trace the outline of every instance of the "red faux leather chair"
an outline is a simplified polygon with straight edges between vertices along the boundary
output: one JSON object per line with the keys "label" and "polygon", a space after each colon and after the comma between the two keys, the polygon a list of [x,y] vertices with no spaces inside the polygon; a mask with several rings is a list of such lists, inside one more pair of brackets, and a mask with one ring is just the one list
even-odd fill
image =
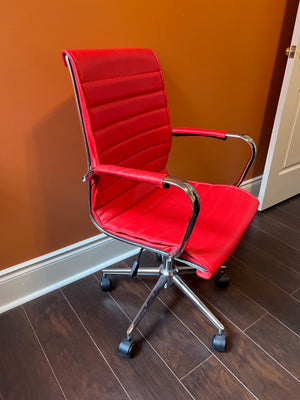
{"label": "red faux leather chair", "polygon": [[[257,210],[258,202],[256,198],[238,187],[251,165],[256,154],[255,144],[249,136],[233,134],[222,131],[185,128],[171,129],[164,84],[160,64],[154,52],[148,49],[121,49],[89,50],[63,50],[63,58],[71,73],[87,150],[88,172],[82,179],[89,182],[90,213],[93,222],[101,231],[112,237],[154,252],[162,259],[160,268],[139,268],[139,255],[132,269],[104,269],[101,284],[102,290],[111,290],[111,282],[107,275],[120,274],[151,274],[159,276],[157,283],[127,330],[127,336],[121,341],[118,351],[122,356],[131,357],[136,347],[131,334],[149,305],[162,289],[173,283],[182,290],[218,329],[212,340],[212,347],[218,351],[225,351],[226,341],[224,327],[182,280],[178,274],[193,271],[201,278],[209,279],[218,272],[238,243]],[[207,136],[224,140],[228,138],[240,138],[248,143],[252,152],[237,186],[221,185],[197,182],[187,182],[168,174],[166,166],[173,136]],[[225,286],[229,283],[226,274],[220,273],[218,280],[220,286]]]}

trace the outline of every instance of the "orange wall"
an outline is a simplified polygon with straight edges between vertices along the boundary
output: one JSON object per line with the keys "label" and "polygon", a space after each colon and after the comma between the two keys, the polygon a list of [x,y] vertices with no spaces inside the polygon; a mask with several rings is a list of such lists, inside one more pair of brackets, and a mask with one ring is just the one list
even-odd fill
{"label": "orange wall", "polygon": [[[1,61],[0,65],[1,89],[0,209],[1,231],[0,269],[5,268],[60,248],[98,233],[89,220],[87,204],[87,187],[79,180],[86,168],[85,155],[69,76],[61,61],[60,52],[64,48],[107,47],[149,47],[154,49],[160,58],[166,81],[172,124],[237,131],[251,135],[258,143],[259,155],[250,177],[262,173],[273,118],[285,61],[281,53],[277,54],[280,39],[288,46],[298,1],[290,0],[254,0],[247,2],[236,0],[191,0],[186,2],[171,0],[146,2],[135,0],[54,0],[47,2],[36,0],[1,1],[0,7]],[[177,139],[170,156],[169,167],[171,173],[194,179],[204,179],[222,182],[232,182],[236,177],[237,166],[230,167],[226,164],[235,157],[239,165],[246,150],[241,146],[230,147],[227,143],[202,139]],[[179,166],[179,158],[184,164]],[[211,167],[205,166],[209,160]]]}

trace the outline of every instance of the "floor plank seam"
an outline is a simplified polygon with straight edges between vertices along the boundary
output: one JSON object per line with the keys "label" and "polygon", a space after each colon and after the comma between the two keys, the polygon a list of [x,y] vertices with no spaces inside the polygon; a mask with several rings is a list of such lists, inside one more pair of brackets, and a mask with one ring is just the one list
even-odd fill
{"label": "floor plank seam", "polygon": [[247,331],[249,329],[258,322],[262,319],[267,315],[271,315],[269,313],[265,312],[265,313],[253,322],[247,327],[244,329],[243,328],[243,332]]}
{"label": "floor plank seam", "polygon": [[253,399],[260,400],[250,389],[246,384],[242,382],[240,378],[239,378],[227,367],[225,363],[223,363],[221,359],[219,359],[215,354],[213,355],[222,366],[238,381],[241,385],[243,387],[255,398]]}
{"label": "floor plank seam", "polygon": [[[299,304],[300,302],[299,300],[294,298],[291,293],[288,292],[278,285],[270,280],[270,279],[263,275],[259,272],[246,263],[235,255],[231,255],[231,257],[235,258],[236,260],[245,266],[253,271],[254,274],[256,274],[265,280],[273,286],[274,286],[285,294],[287,295],[294,300],[296,300]],[[298,274],[299,274],[296,270],[295,272]]]}
{"label": "floor plank seam", "polygon": [[[300,288],[299,286],[296,290],[291,293],[292,296],[294,296]],[[293,297],[294,298],[298,301],[299,301],[297,298]]]}
{"label": "floor plank seam", "polygon": [[129,400],[132,400],[125,388],[119,379],[117,375],[106,358],[88,330],[72,305],[65,294],[62,289],[60,290],[65,300],[75,315],[81,325],[93,344],[98,352],[104,360],[107,365],[117,381],[120,385],[124,392],[127,396]]}
{"label": "floor plank seam", "polygon": [[[287,243],[281,239],[277,236],[272,235],[271,233],[256,225],[252,225],[253,228],[258,230],[269,236],[271,238],[276,241],[277,240],[282,243],[286,246],[290,247],[292,249],[297,251],[298,253],[300,250],[300,249],[290,244],[292,243]],[[290,227],[289,229],[291,229]],[[298,233],[297,231],[296,233]]]}
{"label": "floor plank seam", "polygon": [[[299,213],[297,209],[297,211],[293,210],[293,206],[296,202],[296,206],[297,206],[297,202],[299,202],[299,194],[298,194],[294,196],[277,204],[270,208],[269,208],[270,210],[274,207],[278,208],[286,213],[287,213],[290,215],[299,217]],[[292,210],[291,208],[292,205]]]}
{"label": "floor plank seam", "polygon": [[[265,250],[261,248],[259,248],[253,243],[249,241],[250,240],[246,238],[242,238],[240,242],[241,243],[243,243],[253,248],[254,246],[253,252],[254,254],[257,250],[262,254],[272,258],[274,261],[275,262],[279,263],[292,272],[298,275],[300,275],[300,272],[290,265],[287,264],[283,261],[279,259],[268,251]],[[234,251],[231,255],[231,256],[236,258],[239,259],[235,254],[235,252]]]}
{"label": "floor plank seam", "polygon": [[213,354],[210,354],[207,358],[193,368],[183,376],[179,379],[182,381],[183,380],[197,369],[200,367],[210,359],[213,357]]}
{"label": "floor plank seam", "polygon": [[300,383],[300,379],[298,378],[284,366],[277,360],[271,355],[260,345],[245,332],[244,335],[251,341],[259,348],[279,366],[284,370],[293,378],[298,382]]}
{"label": "floor plank seam", "polygon": [[297,233],[300,233],[300,230],[290,226],[276,218],[273,217],[269,215],[264,214],[264,217],[274,222],[274,223],[278,223],[287,228]]}
{"label": "floor plank seam", "polygon": [[[277,317],[266,309],[261,305],[254,300],[245,293],[238,287],[232,283],[230,284],[234,286],[234,287],[251,301],[257,306],[261,308],[265,313],[270,315],[273,318],[279,323],[292,333],[299,338],[300,338],[300,335],[296,332],[293,330]],[[296,299],[297,301],[299,300],[297,299]]]}
{"label": "floor plank seam", "polygon": [[[193,400],[197,400],[191,393],[188,389],[183,383],[181,380],[168,365],[165,361],[160,355],[157,351],[152,345],[147,338],[143,337],[144,339],[155,353],[158,357],[163,363],[173,376],[177,379],[180,384],[186,391]],[[141,333],[139,330],[138,331]]]}
{"label": "floor plank seam", "polygon": [[33,335],[37,341],[42,352],[50,369],[57,384],[65,400],[68,400],[58,379],[50,362],[41,343],[35,330],[27,313],[24,306],[22,305],[21,307],[31,328]]}

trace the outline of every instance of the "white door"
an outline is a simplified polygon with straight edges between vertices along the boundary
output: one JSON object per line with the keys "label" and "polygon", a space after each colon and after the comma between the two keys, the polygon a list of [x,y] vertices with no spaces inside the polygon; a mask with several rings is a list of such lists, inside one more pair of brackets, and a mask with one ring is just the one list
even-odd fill
{"label": "white door", "polygon": [[290,49],[294,49],[294,55],[291,54],[288,59],[274,124],[268,152],[259,195],[259,199],[260,203],[259,210],[262,210],[299,193],[300,191],[300,7],[299,5]]}

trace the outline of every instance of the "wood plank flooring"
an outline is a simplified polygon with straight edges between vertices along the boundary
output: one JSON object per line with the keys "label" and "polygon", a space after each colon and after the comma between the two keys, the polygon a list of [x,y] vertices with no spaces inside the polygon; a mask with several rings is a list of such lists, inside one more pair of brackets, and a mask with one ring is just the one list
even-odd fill
{"label": "wood plank flooring", "polygon": [[[211,347],[211,337],[217,331],[175,286],[162,291],[144,317],[134,335],[138,347],[134,359],[122,359],[115,350],[125,334],[128,326],[155,283],[155,277],[113,277],[115,289],[107,294],[99,289],[98,281],[101,273],[95,274],[0,315],[0,400],[58,400],[62,399],[141,400],[189,399],[214,400],[293,400],[299,399],[300,383],[300,195],[257,215],[233,254],[226,262],[232,283],[225,289],[216,288],[213,280],[205,281],[191,275],[183,276],[185,281],[224,324],[228,341],[228,350],[224,353],[215,352]],[[149,252],[143,254],[141,262],[144,266],[157,265],[156,257]],[[118,266],[131,265],[132,260],[126,260]]]}

